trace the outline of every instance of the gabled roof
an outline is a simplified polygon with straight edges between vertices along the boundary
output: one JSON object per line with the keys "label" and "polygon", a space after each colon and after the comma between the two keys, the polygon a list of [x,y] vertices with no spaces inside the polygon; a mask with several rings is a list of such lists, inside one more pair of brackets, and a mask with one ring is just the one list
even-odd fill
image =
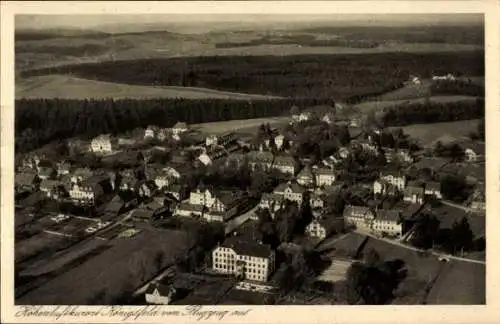
{"label": "gabled roof", "polygon": [[157,290],[161,296],[168,296],[170,293],[175,291],[176,290],[172,287],[159,283],[151,283],[146,290],[145,294],[153,294],[154,291]]}
{"label": "gabled roof", "polygon": [[422,196],[424,195],[424,188],[422,187],[413,186],[409,186],[404,189],[404,195],[407,196],[411,196],[415,195]]}
{"label": "gabled roof", "polygon": [[179,210],[183,210],[195,212],[201,212],[203,211],[205,207],[202,205],[193,205],[189,203],[185,202],[187,203],[183,203],[179,204],[178,208]]}
{"label": "gabled roof", "polygon": [[376,221],[386,221],[399,222],[401,217],[401,212],[400,210],[388,209],[382,209],[377,211],[376,216]]}
{"label": "gabled roof", "polygon": [[274,190],[275,194],[277,192],[283,192],[287,189],[289,188],[293,191],[291,192],[298,193],[302,194],[307,190],[305,189],[297,183],[293,182],[288,182],[286,183],[282,183],[277,186]]}
{"label": "gabled roof", "polygon": [[335,170],[327,168],[316,168],[318,169],[314,169],[313,172],[318,175],[326,175],[335,176]]}
{"label": "gabled roof", "polygon": [[371,214],[371,212],[370,207],[349,205],[344,208],[343,216],[346,217],[351,217],[351,216],[359,214],[364,215]]}
{"label": "gabled roof", "polygon": [[275,165],[286,166],[295,166],[298,164],[294,157],[285,155],[279,155],[281,156],[276,156],[274,163]]}
{"label": "gabled roof", "polygon": [[313,177],[313,173],[310,167],[308,166],[306,166],[298,173],[297,178],[303,177],[307,177],[311,178]]}
{"label": "gabled roof", "polygon": [[261,201],[271,201],[280,202],[284,200],[283,196],[281,195],[276,194],[272,193],[263,193],[262,196]]}
{"label": "gabled roof", "polygon": [[34,173],[28,173],[22,172],[24,173],[16,173],[15,176],[15,183],[19,185],[32,185],[34,182],[36,178],[36,174]]}
{"label": "gabled roof", "polygon": [[178,122],[171,128],[183,129],[187,129],[187,124],[184,122]]}
{"label": "gabled roof", "polygon": [[441,186],[439,182],[435,181],[428,181],[427,183],[426,181],[425,188],[427,190],[440,191]]}
{"label": "gabled roof", "polygon": [[220,246],[233,249],[238,255],[243,255],[257,257],[265,258],[269,257],[272,253],[272,251],[269,245],[261,244],[243,239],[243,238],[235,236],[236,237],[231,237],[225,240]]}

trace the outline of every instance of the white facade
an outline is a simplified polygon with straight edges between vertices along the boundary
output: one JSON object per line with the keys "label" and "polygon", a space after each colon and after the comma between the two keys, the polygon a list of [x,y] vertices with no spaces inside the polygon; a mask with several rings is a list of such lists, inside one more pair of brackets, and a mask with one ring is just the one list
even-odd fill
{"label": "white facade", "polygon": [[113,152],[113,144],[111,140],[110,136],[103,135],[93,139],[91,143],[91,151],[95,153],[109,153]]}
{"label": "white facade", "polygon": [[195,205],[202,205],[208,208],[212,207],[214,203],[216,198],[215,197],[208,189],[204,190],[200,190],[198,189],[190,193],[189,202],[190,204]]}
{"label": "white facade", "polygon": [[308,236],[317,238],[321,239],[325,238],[327,234],[325,228],[321,225],[319,221],[315,220],[314,220],[306,227],[305,231]]}
{"label": "white facade", "polygon": [[392,236],[401,236],[402,234],[403,229],[402,227],[402,223],[396,221],[390,220],[381,220],[375,219],[373,222],[372,228],[374,232],[380,233],[384,232]]}
{"label": "white facade", "polygon": [[171,302],[174,292],[175,294],[175,290],[171,289],[169,289],[169,291],[167,295],[163,295],[159,292],[158,288],[155,288],[153,292],[145,294],[145,298],[147,303],[152,304],[167,305]]}
{"label": "white facade", "polygon": [[274,270],[274,252],[271,252],[270,257],[261,257],[249,255],[239,255],[231,248],[220,246],[213,250],[212,254],[213,266],[213,270],[221,273],[234,275],[239,273],[243,275],[246,279],[258,281],[267,281],[269,276]]}
{"label": "white facade", "polygon": [[284,139],[285,139],[283,135],[279,134],[281,135],[277,135],[274,139],[275,144],[278,150],[281,150],[284,144]]}
{"label": "white facade", "polygon": [[92,204],[103,194],[102,189],[97,189],[98,187],[95,189],[91,189],[93,188],[87,186],[73,185],[71,189],[69,191],[69,195],[72,200],[79,202],[88,203]]}
{"label": "white facade", "polygon": [[334,174],[331,174],[323,173],[320,172],[316,174],[316,185],[319,186],[331,186],[335,182],[336,178]]}

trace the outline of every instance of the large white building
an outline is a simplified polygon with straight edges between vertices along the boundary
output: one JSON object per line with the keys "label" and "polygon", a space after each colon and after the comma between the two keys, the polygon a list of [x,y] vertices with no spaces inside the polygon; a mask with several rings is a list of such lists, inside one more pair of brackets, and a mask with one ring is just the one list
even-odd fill
{"label": "large white building", "polygon": [[95,138],[91,141],[91,151],[95,153],[111,153],[115,150],[117,142],[118,141],[114,139],[108,134],[104,134],[106,135],[101,135]]}
{"label": "large white building", "polygon": [[252,280],[266,282],[273,271],[275,267],[275,254],[268,245],[261,244],[256,242],[250,242],[241,240],[237,237],[231,237],[222,244],[214,249],[212,253],[213,269],[220,273],[234,275],[242,279]]}

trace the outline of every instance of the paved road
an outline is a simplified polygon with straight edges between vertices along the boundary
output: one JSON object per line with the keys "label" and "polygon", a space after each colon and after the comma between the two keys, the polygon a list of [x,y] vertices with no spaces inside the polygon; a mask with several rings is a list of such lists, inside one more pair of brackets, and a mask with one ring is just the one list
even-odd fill
{"label": "paved road", "polygon": [[[445,254],[434,251],[421,249],[408,245],[401,243],[397,241],[385,238],[382,238],[375,235],[369,233],[361,232],[356,231],[357,233],[371,237],[371,238],[387,242],[388,243],[418,252],[426,252],[439,257],[445,255]],[[454,260],[467,262],[485,265],[485,261],[483,261],[471,259],[460,257],[448,255],[446,255],[449,259],[453,259]]]}

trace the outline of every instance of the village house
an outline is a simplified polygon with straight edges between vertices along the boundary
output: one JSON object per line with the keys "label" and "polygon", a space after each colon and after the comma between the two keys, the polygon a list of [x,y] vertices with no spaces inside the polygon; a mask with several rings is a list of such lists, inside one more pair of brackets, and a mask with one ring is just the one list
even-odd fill
{"label": "village house", "polygon": [[465,158],[467,162],[480,162],[484,161],[485,157],[485,144],[483,143],[468,143],[464,145],[464,148]]}
{"label": "village house", "polygon": [[402,236],[403,231],[403,227],[401,215],[401,210],[389,210],[383,209],[381,210],[377,210],[376,217],[373,221],[373,232],[382,235],[386,234],[386,235],[398,237]]}
{"label": "village house", "polygon": [[341,160],[336,157],[335,155],[331,155],[331,156],[325,158],[320,162],[326,167],[332,169],[338,165],[340,164]]}
{"label": "village house", "polygon": [[394,196],[398,194],[398,190],[397,187],[385,180],[378,179],[374,181],[373,186],[373,193],[376,195],[385,195]]}
{"label": "village house", "polygon": [[110,134],[105,134],[99,136],[95,138],[91,141],[91,151],[95,153],[111,153],[115,150],[118,143],[117,139],[112,138]]}
{"label": "village house", "polygon": [[349,148],[345,147],[340,147],[337,152],[337,155],[342,159],[347,159],[349,157],[350,153],[350,152]]}
{"label": "village house", "polygon": [[142,182],[138,184],[137,190],[137,194],[141,197],[150,197],[155,193],[157,189],[155,184],[151,181],[142,181]]}
{"label": "village house", "polygon": [[86,168],[77,168],[73,173],[71,176],[71,183],[77,183],[94,176],[94,172],[89,168],[85,167]]}
{"label": "village house", "polygon": [[193,205],[200,205],[209,208],[214,204],[215,200],[215,193],[212,187],[199,184],[195,190],[191,191],[189,198],[189,203]]}
{"label": "village house", "polygon": [[249,168],[253,171],[258,170],[270,170],[273,164],[274,159],[274,155],[270,152],[269,152],[250,151],[247,155]]}
{"label": "village house", "polygon": [[103,197],[104,193],[103,182],[107,181],[100,176],[93,176],[95,177],[88,178],[76,184],[73,184],[69,192],[69,196],[74,202],[82,204],[88,204],[90,205],[98,203],[101,198]]}
{"label": "village house", "polygon": [[218,193],[215,198],[213,204],[208,208],[208,212],[203,215],[203,218],[209,222],[215,221],[222,222],[227,220],[231,218],[236,215],[238,208],[244,200],[242,196],[238,194],[228,193]]}
{"label": "village house", "polygon": [[298,120],[299,122],[304,121],[306,121],[312,118],[312,113],[310,112],[303,112],[299,115]]}
{"label": "village house", "polygon": [[34,172],[24,172],[20,173],[16,172],[15,175],[15,189],[16,193],[27,192],[32,192],[36,190],[37,190],[39,179],[36,173]]}
{"label": "village house", "polygon": [[276,169],[285,174],[295,175],[296,172],[299,167],[299,165],[297,161],[296,161],[294,157],[285,155],[280,155],[282,156],[276,156],[273,163],[273,168]]}
{"label": "village house", "polygon": [[306,235],[310,237],[315,238],[322,240],[331,235],[335,233],[335,228],[339,225],[339,221],[343,220],[330,215],[329,216],[323,215],[316,218],[311,221],[307,226],[305,230]]}
{"label": "village house", "polygon": [[356,139],[351,141],[351,146],[354,148],[358,148],[363,150],[364,151],[369,152],[373,154],[377,154],[379,149],[378,144],[374,141],[369,138],[370,139]]}
{"label": "village house", "polygon": [[344,209],[343,215],[346,225],[355,226],[357,230],[363,231],[367,231],[371,230],[373,222],[375,216],[373,212],[368,207],[348,205]]}
{"label": "village house", "polygon": [[294,182],[289,181],[285,183],[282,183],[275,188],[273,192],[275,194],[283,196],[286,200],[292,201],[296,202],[300,207],[302,204],[306,190],[298,184]]}
{"label": "village house", "polygon": [[179,163],[172,163],[164,168],[161,172],[163,176],[164,174],[167,178],[171,179],[171,183],[178,183],[182,181],[186,176],[188,176],[191,171],[191,167],[189,164]]}
{"label": "village house", "polygon": [[153,201],[146,204],[140,206],[132,211],[131,216],[133,220],[140,221],[144,221],[149,222],[156,219],[160,218],[167,211],[167,207],[155,201]]}
{"label": "village house", "polygon": [[325,168],[313,168],[314,179],[315,181],[315,185],[320,187],[325,186],[329,186],[333,185],[336,179],[336,175],[334,170]]}
{"label": "village house", "polygon": [[168,138],[169,134],[169,133],[168,129],[161,129],[156,132],[156,138],[160,141],[164,141]]}
{"label": "village house", "polygon": [[171,196],[177,200],[177,201],[181,201],[187,198],[188,194],[188,188],[185,186],[178,184],[171,184],[167,186],[166,186],[163,191],[164,193]]}
{"label": "village house", "polygon": [[236,142],[237,138],[233,132],[223,134],[219,135],[215,135],[215,134],[207,136],[206,140],[205,141],[205,145],[206,147],[217,146],[222,146],[226,147],[232,143]]}
{"label": "village house", "polygon": [[274,137],[274,142],[278,150],[282,150],[282,149],[284,145],[285,140],[285,136],[281,134],[278,135]]}
{"label": "village house", "polygon": [[52,179],[57,173],[53,166],[51,162],[47,160],[42,160],[38,162],[37,167],[37,172],[38,176],[41,180]]}
{"label": "village house", "polygon": [[416,204],[422,204],[424,200],[424,198],[425,192],[423,187],[414,182],[410,182],[406,188],[404,189],[404,193],[403,200],[407,202],[410,202]]}
{"label": "village house", "polygon": [[192,204],[188,202],[183,202],[178,205],[174,212],[174,215],[178,216],[193,217],[202,217],[206,209],[205,205]]}
{"label": "village house", "polygon": [[326,206],[326,201],[327,195],[324,190],[316,189],[315,191],[311,193],[309,201],[312,209],[324,209]]}
{"label": "village house", "polygon": [[234,275],[238,278],[263,282],[267,281],[274,270],[275,264],[275,253],[269,246],[255,242],[244,240],[238,237],[230,237],[214,249],[212,253],[213,270],[223,274]]}
{"label": "village house", "polygon": [[62,185],[60,181],[56,180],[45,179],[40,182],[40,187],[39,185],[40,190],[46,197],[51,198],[58,199],[61,194],[61,192],[60,188]]}
{"label": "village house", "polygon": [[308,165],[307,165],[297,174],[296,179],[299,184],[305,187],[310,187],[314,186],[314,181],[315,179],[312,171],[310,166]]}
{"label": "village house", "polygon": [[335,114],[331,112],[328,112],[323,116],[322,121],[327,123],[329,124],[333,124],[336,120]]}
{"label": "village house", "polygon": [[434,197],[438,199],[442,199],[441,188],[440,190],[441,186],[440,183],[436,181],[427,181],[425,184],[425,195]]}
{"label": "village house", "polygon": [[56,168],[57,176],[60,177],[64,175],[70,174],[72,170],[72,164],[66,161],[62,161],[58,163],[57,164]]}
{"label": "village house", "polygon": [[130,169],[125,169],[120,172],[120,182],[119,189],[123,191],[134,191],[137,186],[138,182],[134,170]]}
{"label": "village house", "polygon": [[484,211],[486,208],[486,198],[484,190],[484,188],[477,188],[473,193],[470,198],[470,202],[469,207],[472,209],[480,211]]}
{"label": "village house", "polygon": [[171,302],[176,292],[175,288],[159,283],[153,283],[148,286],[146,291],[145,296],[146,303],[150,304],[165,305],[169,305]]}
{"label": "village house", "polygon": [[171,178],[164,172],[159,172],[161,173],[157,175],[154,180],[156,186],[160,189],[162,189],[166,187],[170,184]]}
{"label": "village house", "polygon": [[172,127],[172,131],[173,135],[179,135],[183,133],[188,131],[188,125],[184,122],[178,122]]}
{"label": "village house", "polygon": [[399,190],[401,191],[405,188],[406,182],[406,176],[399,172],[392,172],[388,171],[390,172],[381,172],[380,177],[380,179],[385,181],[390,184],[394,186]]}
{"label": "village house", "polygon": [[158,130],[159,132],[159,127],[154,125],[150,125],[150,127],[149,125],[145,131],[144,136],[144,138],[145,140],[149,139],[153,139],[156,137]]}
{"label": "village house", "polygon": [[282,195],[271,193],[263,193],[261,199],[259,203],[259,207],[263,209],[268,209],[272,217],[275,213],[275,212],[282,208],[284,204],[285,200],[284,196]]}

